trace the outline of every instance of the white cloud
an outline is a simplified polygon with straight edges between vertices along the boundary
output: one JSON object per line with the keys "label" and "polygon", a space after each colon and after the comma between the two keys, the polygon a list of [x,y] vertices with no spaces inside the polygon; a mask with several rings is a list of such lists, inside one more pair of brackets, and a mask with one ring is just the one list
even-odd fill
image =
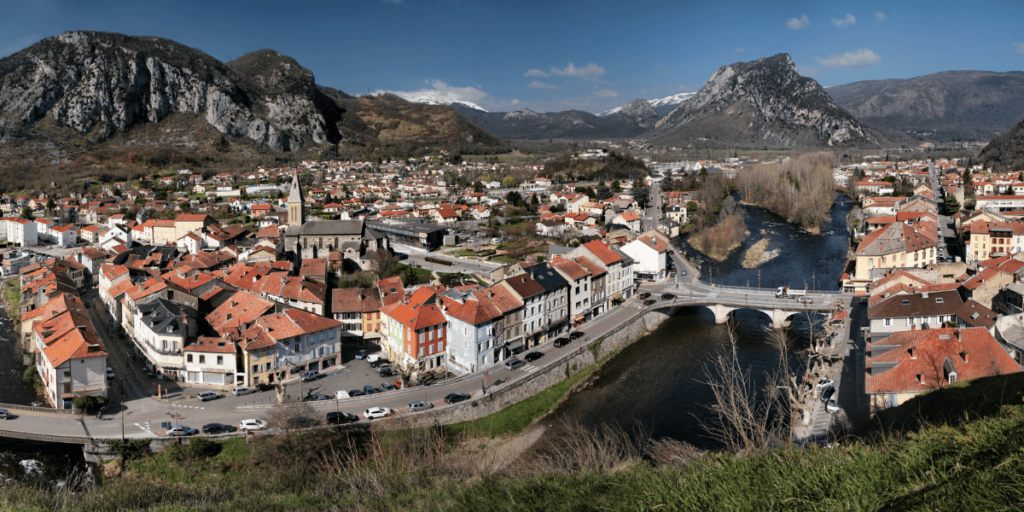
{"label": "white cloud", "polygon": [[520,103],[520,100],[516,99],[513,99],[511,103],[514,105],[516,105]]}
{"label": "white cloud", "polygon": [[593,94],[595,96],[605,98],[609,98],[618,97],[618,93],[615,92],[608,89],[600,89],[594,91]]}
{"label": "white cloud", "polygon": [[1018,55],[1024,55],[1024,43],[1020,42],[1015,42],[1010,44],[1013,48],[1014,53]]}
{"label": "white cloud", "polygon": [[529,69],[524,75],[524,76],[529,77],[537,77],[535,76],[545,77],[549,76],[548,74],[543,71],[539,69]]}
{"label": "white cloud", "polygon": [[577,67],[571,62],[563,69],[553,68],[549,69],[552,75],[576,77],[587,79],[597,78],[606,74],[606,70],[600,66],[594,63],[590,63],[583,67]]}
{"label": "white cloud", "polygon": [[409,101],[413,101],[424,96],[433,96],[442,99],[453,101],[461,101],[477,103],[488,97],[487,93],[476,87],[453,87],[441,80],[425,80],[429,87],[414,91],[377,90],[371,94],[391,93]]}
{"label": "white cloud", "polygon": [[837,19],[833,18],[832,20],[835,25],[840,28],[844,28],[848,26],[856,23],[856,19],[853,15],[848,13],[845,19]]}
{"label": "white cloud", "polygon": [[793,30],[799,30],[806,27],[810,24],[808,17],[804,13],[801,18],[790,18],[786,23],[787,28]]}
{"label": "white cloud", "polygon": [[546,89],[558,89],[558,87],[554,85],[548,84],[544,82],[537,80],[527,84],[527,87]]}
{"label": "white cloud", "polygon": [[740,53],[741,53],[746,49],[742,47],[737,47],[736,49],[735,47],[735,52]]}
{"label": "white cloud", "polygon": [[885,19],[886,18],[884,13],[880,12],[879,12],[877,13],[876,14],[876,19],[879,21],[884,21]]}
{"label": "white cloud", "polygon": [[815,58],[819,63],[826,68],[831,69],[835,68],[842,69],[859,69],[867,67],[874,64],[879,61],[880,57],[872,51],[866,48],[840,55],[830,55],[827,59],[823,58]]}
{"label": "white cloud", "polygon": [[797,65],[797,72],[802,76],[814,77],[820,71],[817,69],[812,67],[808,67]]}

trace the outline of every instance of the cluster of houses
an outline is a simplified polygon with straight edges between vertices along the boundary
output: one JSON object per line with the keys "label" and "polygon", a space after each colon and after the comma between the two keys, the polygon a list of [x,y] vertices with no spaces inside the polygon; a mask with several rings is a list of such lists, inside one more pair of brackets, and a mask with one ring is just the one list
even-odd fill
{"label": "cluster of houses", "polygon": [[[962,380],[1020,372],[1024,357],[1024,285],[1019,281],[1024,274],[1024,224],[993,201],[1019,184],[1016,176],[979,173],[974,185],[978,195],[975,211],[954,213],[951,218],[957,242],[948,241],[942,229],[951,217],[940,216],[935,196],[964,203],[963,168],[952,161],[939,161],[940,190],[931,190],[928,162],[884,163],[868,167],[863,180],[847,183],[867,216],[856,235],[856,249],[841,278],[844,291],[857,294],[867,303],[866,350],[864,357],[864,387],[873,411],[900,404],[919,393]],[[912,197],[892,197],[893,187],[886,175],[914,184]],[[958,243],[964,258],[943,258],[940,249],[948,243]],[[836,170],[836,185],[851,177],[850,169]]]}

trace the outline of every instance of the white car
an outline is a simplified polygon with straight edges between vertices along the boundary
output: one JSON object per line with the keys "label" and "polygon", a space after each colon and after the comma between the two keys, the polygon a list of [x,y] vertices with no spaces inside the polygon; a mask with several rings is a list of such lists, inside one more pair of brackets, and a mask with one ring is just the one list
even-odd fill
{"label": "white car", "polygon": [[826,376],[821,378],[817,384],[816,387],[819,392],[829,387],[833,386],[833,380]]}
{"label": "white car", "polygon": [[240,421],[239,428],[241,430],[257,430],[261,429],[266,428],[267,424],[265,421],[257,419],[245,419]]}
{"label": "white car", "polygon": [[203,402],[220,398],[223,396],[218,393],[210,391],[204,391],[197,394],[198,398]]}
{"label": "white car", "polygon": [[491,241],[492,244],[499,244],[501,243],[501,239],[499,238],[492,238]]}
{"label": "white car", "polygon": [[372,407],[374,408],[367,409],[364,413],[364,417],[367,419],[373,419],[382,418],[393,414],[392,410],[386,407]]}
{"label": "white car", "polygon": [[427,410],[433,407],[433,404],[428,402],[422,401],[414,401],[409,404],[409,408],[411,412],[416,412],[420,411]]}
{"label": "white car", "polygon": [[197,432],[196,430],[189,427],[182,425],[171,427],[166,432],[167,437],[190,436],[196,434]]}
{"label": "white car", "polygon": [[113,369],[107,366],[106,371],[106,378],[109,379],[113,379],[115,378],[115,374]]}
{"label": "white car", "polygon": [[235,396],[239,396],[251,394],[253,391],[251,388],[243,387],[239,388],[236,388],[232,389],[232,394]]}

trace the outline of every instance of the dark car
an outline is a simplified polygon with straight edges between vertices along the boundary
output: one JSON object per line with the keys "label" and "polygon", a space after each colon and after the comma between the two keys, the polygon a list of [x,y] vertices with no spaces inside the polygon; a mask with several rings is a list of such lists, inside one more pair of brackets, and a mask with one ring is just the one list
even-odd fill
{"label": "dark car", "polygon": [[585,333],[580,331],[575,331],[571,333],[570,332],[569,340],[574,340],[582,337],[585,336]]}
{"label": "dark car", "polygon": [[543,353],[537,352],[531,352],[527,354],[522,358],[527,362],[532,362],[537,360],[543,357],[544,355]]}
{"label": "dark car", "polygon": [[364,359],[366,355],[367,351],[365,350],[359,350],[354,357],[355,359],[360,360]]}
{"label": "dark car", "polygon": [[661,296],[661,300],[674,300],[675,298],[674,294],[666,293]]}
{"label": "dark car", "polygon": [[643,302],[644,307],[645,306],[650,306],[656,303],[657,302],[653,299],[648,299]]}
{"label": "dark car", "polygon": [[363,396],[366,394],[361,390],[357,389],[355,390],[351,390],[348,392],[350,397],[354,397]]}
{"label": "dark car", "polygon": [[376,368],[384,366],[390,365],[390,362],[386,359],[381,358],[369,363],[370,367],[372,368]]}
{"label": "dark car", "polygon": [[652,295],[648,292],[644,292],[640,294],[639,293],[639,298],[642,299],[646,299],[650,297]]}
{"label": "dark car", "polygon": [[835,387],[830,386],[824,390],[821,395],[821,402],[826,403],[831,399],[835,393]]}
{"label": "dark car", "polygon": [[201,430],[204,434],[215,434],[219,433],[230,432],[233,430],[230,426],[222,424],[216,423],[211,423],[203,426]]}
{"label": "dark car", "polygon": [[314,395],[309,395],[304,398],[303,401],[324,401],[329,399],[330,398],[323,394],[312,394]]}
{"label": "dark car", "polygon": [[563,337],[556,339],[553,344],[555,348],[560,348],[568,344],[569,344],[569,339],[565,337]]}
{"label": "dark car", "polygon": [[365,385],[363,389],[364,394],[369,395],[378,393],[378,391],[374,386],[370,385]]}
{"label": "dark car", "polygon": [[337,412],[328,412],[326,415],[326,423],[329,425],[338,425],[357,422],[359,420],[357,416],[351,413]]}
{"label": "dark car", "polygon": [[391,367],[387,366],[388,367],[382,367],[378,369],[378,373],[380,377],[389,377],[397,374],[394,371]]}
{"label": "dark car", "polygon": [[449,404],[454,404],[470,399],[470,395],[463,393],[449,393],[444,399],[445,402]]}
{"label": "dark car", "polygon": [[270,385],[265,383],[259,383],[254,386],[253,389],[258,392],[262,392],[267,391],[273,389],[273,386]]}

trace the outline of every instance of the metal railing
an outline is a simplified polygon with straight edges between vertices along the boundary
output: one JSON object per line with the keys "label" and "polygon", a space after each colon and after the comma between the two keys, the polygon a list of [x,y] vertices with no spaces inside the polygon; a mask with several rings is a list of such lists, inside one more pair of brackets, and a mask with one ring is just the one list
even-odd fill
{"label": "metal railing", "polygon": [[75,415],[80,414],[68,409],[56,409],[48,407],[41,407],[29,406],[14,404],[8,404],[0,403],[0,409],[27,411],[52,414]]}

